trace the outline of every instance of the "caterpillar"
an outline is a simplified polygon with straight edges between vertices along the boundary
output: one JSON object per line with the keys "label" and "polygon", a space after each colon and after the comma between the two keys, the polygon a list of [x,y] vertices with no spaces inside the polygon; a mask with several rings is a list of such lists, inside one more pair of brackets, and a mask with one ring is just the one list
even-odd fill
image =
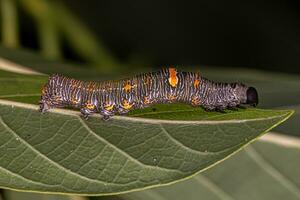
{"label": "caterpillar", "polygon": [[195,106],[201,106],[208,111],[219,111],[224,112],[225,108],[234,109],[240,106],[251,106],[255,107],[258,103],[258,95],[255,87],[248,87],[241,83],[220,83],[209,80],[200,76],[200,73],[178,71],[176,68],[170,67],[159,71],[142,74],[134,77],[117,81],[87,82],[77,80],[56,74],[50,76],[48,81],[43,88],[40,103],[40,111],[44,112],[52,108],[63,107],[69,106],[75,108],[79,108],[84,118],[93,113],[100,113],[105,121],[117,113],[124,114],[133,109],[140,109],[154,104],[180,102],[186,103]]}

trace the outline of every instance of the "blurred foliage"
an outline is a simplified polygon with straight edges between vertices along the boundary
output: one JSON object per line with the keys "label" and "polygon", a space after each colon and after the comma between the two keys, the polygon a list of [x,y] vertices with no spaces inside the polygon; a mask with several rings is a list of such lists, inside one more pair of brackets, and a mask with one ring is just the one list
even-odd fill
{"label": "blurred foliage", "polygon": [[[79,18],[60,1],[50,0],[0,0],[1,42],[6,48],[0,47],[1,57],[5,57],[48,74],[58,72],[85,79],[112,79],[114,75],[99,78],[99,74],[117,74],[121,76],[130,76],[125,64],[120,62],[104,45],[102,41]],[[235,79],[242,80],[255,85],[260,89],[262,106],[269,107],[296,109],[296,115],[290,120],[276,130],[286,134],[299,136],[299,88],[300,80],[298,76],[242,70],[201,67],[201,72],[210,78],[225,81]],[[144,199],[148,194],[150,199],[155,199],[162,196],[167,197],[174,195],[178,197],[186,198],[191,194],[198,200],[202,190],[195,186],[193,179],[167,188],[152,190],[115,197],[96,197],[91,199],[113,200],[130,199]],[[20,29],[22,21],[19,16],[21,10],[30,16],[34,22],[38,37],[38,44],[41,52],[47,59],[42,58],[31,53],[20,51]],[[261,177],[257,170],[248,171],[249,162],[244,152],[234,157],[226,162],[230,169],[234,169],[251,178],[253,194],[257,192],[255,188],[259,184],[259,191],[275,196],[283,188],[279,188],[268,192],[268,185],[258,181]],[[260,152],[263,156],[280,165],[283,173],[293,172],[288,163],[296,164],[292,160],[297,161],[298,151],[291,155],[291,150],[280,147],[275,151],[270,150],[271,156],[265,154],[265,144],[262,152]],[[244,195],[239,193],[240,188],[248,184],[243,181],[238,174],[231,176],[229,171],[223,170],[227,165],[222,165],[207,172],[208,176],[215,177],[222,184],[223,180],[236,179],[232,187],[234,191],[229,195]],[[281,40],[292,49],[296,49],[296,42],[292,46],[293,37],[289,37],[283,41],[278,35],[288,36],[289,23],[285,23],[284,30],[277,27],[266,26],[271,12],[257,9],[257,13],[267,14],[263,25],[255,24],[276,33],[273,37],[269,37],[264,31],[265,37],[275,41]],[[4,190],[4,196],[0,196],[0,200],[4,199],[74,199],[86,199],[83,197],[64,197],[53,195],[45,195],[28,193],[26,194]],[[62,43],[67,42],[73,52],[88,63],[72,69],[72,65],[50,61],[65,59]],[[227,33],[228,43],[224,43],[224,51],[234,51],[232,47],[225,46],[233,40],[239,40]],[[184,49],[187,53],[195,56],[199,51]],[[284,54],[285,48],[273,48],[273,50]],[[213,44],[210,49],[199,47],[204,51],[215,51]],[[143,60],[142,55],[138,54],[133,60]],[[291,60],[292,55],[286,55],[282,60]],[[243,49],[251,53],[252,45]],[[179,44],[173,46],[186,46],[185,40]],[[256,145],[256,150],[260,150],[261,142]],[[232,55],[236,60],[241,59],[236,55]],[[225,182],[222,189],[230,185]],[[276,68],[287,69],[284,65]],[[298,33],[293,28],[292,35]],[[224,53],[224,58],[218,60],[227,61]],[[162,46],[157,48],[168,51]],[[125,9],[121,6],[116,11]],[[212,55],[214,59],[219,56]],[[244,190],[249,192],[249,187]],[[271,60],[273,54],[269,54]],[[174,189],[178,193],[173,193]],[[89,70],[82,69],[87,67]],[[210,46],[212,44],[207,40]],[[168,54],[174,53],[175,50]],[[19,48],[14,50],[11,48]]]}
{"label": "blurred foliage", "polygon": [[18,15],[16,7],[16,3],[15,0],[1,0],[0,3],[1,12],[2,16],[2,25],[1,29],[2,31],[2,35],[3,45],[8,47],[15,48],[19,46],[19,42],[18,33],[19,33],[18,28]]}
{"label": "blurred foliage", "polygon": [[2,29],[1,33],[3,46],[13,48],[19,47],[19,28],[18,9],[21,9],[32,17],[38,33],[39,43],[42,55],[49,59],[56,60],[63,58],[62,47],[62,38],[66,39],[72,50],[102,73],[110,73],[122,67],[122,64],[106,49],[102,43],[76,16],[59,1],[41,0],[0,0],[1,6],[1,15]]}

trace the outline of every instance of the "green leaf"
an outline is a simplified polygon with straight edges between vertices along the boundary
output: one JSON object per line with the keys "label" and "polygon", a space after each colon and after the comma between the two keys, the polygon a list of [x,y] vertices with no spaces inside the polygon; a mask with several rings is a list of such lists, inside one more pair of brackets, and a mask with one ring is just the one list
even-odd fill
{"label": "green leaf", "polygon": [[296,138],[274,134],[268,134],[263,140],[259,140],[225,161],[222,164],[208,170],[186,181],[174,185],[121,195],[120,197],[126,199],[139,199],[148,200],[152,199],[161,200],[166,200],[171,199],[176,200],[180,200],[188,197],[189,200],[198,200],[200,196],[202,199],[218,200],[222,199],[229,200],[248,200],[257,199],[268,200],[266,199],[278,200],[287,199],[292,200],[296,200],[300,198],[300,173],[299,168],[300,162],[299,158],[300,154],[300,140]]}
{"label": "green leaf", "polygon": [[82,120],[77,114],[77,112],[58,110],[43,115],[37,111],[37,106],[14,103],[0,100],[0,129],[1,133],[0,142],[0,175],[0,186],[7,188],[44,192],[87,194],[88,195],[112,194],[172,183],[189,177],[219,162],[238,150],[245,145],[289,117],[293,113],[289,111],[274,111],[254,109],[236,113],[237,119],[226,119],[233,113],[225,114],[219,120],[209,121],[199,119],[195,121],[188,121],[189,111],[183,111],[181,115],[185,115],[187,120],[164,120],[127,117],[115,117],[106,123],[97,117],[93,117],[86,121]]}
{"label": "green leaf", "polygon": [[251,109],[241,110],[237,112],[229,111],[225,114],[213,112],[205,112],[201,109],[179,104],[169,105],[158,105],[154,107],[131,112],[129,117],[114,116],[109,122],[104,122],[98,117],[92,117],[87,120],[81,119],[77,111],[57,110],[43,115],[37,111],[37,105],[18,103],[23,102],[37,104],[40,94],[40,89],[47,80],[47,76],[27,75],[21,75],[8,72],[0,71],[0,98],[8,100],[0,100],[0,187],[18,190],[54,193],[92,195],[116,194],[174,183],[188,178],[215,165],[285,120],[293,113],[292,111]]}
{"label": "green leaf", "polygon": [[[187,116],[185,120],[178,120],[174,114],[171,120],[151,119],[132,117],[121,117],[117,116],[106,123],[97,117],[93,117],[86,121],[82,120],[75,111],[57,110],[43,115],[37,111],[37,106],[17,103],[1,100],[0,105],[0,186],[6,188],[43,192],[83,194],[88,195],[94,195],[113,194],[168,184],[185,179],[210,167],[221,161],[261,135],[288,118],[293,113],[289,111],[277,111],[250,109],[234,114],[237,119],[230,118],[232,113],[224,114],[209,121],[198,118],[197,121],[189,120],[190,111],[182,111],[181,115]],[[199,115],[204,112],[200,110]]]}

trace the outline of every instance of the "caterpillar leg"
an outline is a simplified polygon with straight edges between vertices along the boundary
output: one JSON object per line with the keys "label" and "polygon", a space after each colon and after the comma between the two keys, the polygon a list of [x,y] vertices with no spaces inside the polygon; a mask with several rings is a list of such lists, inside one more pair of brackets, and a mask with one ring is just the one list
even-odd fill
{"label": "caterpillar leg", "polygon": [[227,108],[223,106],[217,106],[215,109],[215,111],[223,113],[226,113],[225,109]]}
{"label": "caterpillar leg", "polygon": [[230,102],[229,104],[228,102],[227,108],[230,110],[236,111],[239,109],[237,107],[238,103],[236,102]]}
{"label": "caterpillar leg", "polygon": [[236,107],[230,107],[232,106],[228,107],[228,109],[234,111],[238,111],[238,108]]}
{"label": "caterpillar leg", "polygon": [[56,108],[63,107],[58,105],[51,103],[53,102],[46,101],[42,101],[42,99],[39,103],[39,111],[44,114],[46,112],[51,109]]}
{"label": "caterpillar leg", "polygon": [[128,113],[129,111],[130,110],[120,109],[118,111],[120,115],[124,115]]}
{"label": "caterpillar leg", "polygon": [[55,108],[57,108],[64,107],[62,103],[61,97],[57,96],[52,97],[50,98],[46,96],[47,97],[42,96],[40,101],[39,102],[39,111],[43,113],[44,113],[50,109]]}
{"label": "caterpillar leg", "polygon": [[205,110],[205,111],[210,112],[214,111],[224,113],[226,113],[225,109],[227,108],[223,106],[214,106],[210,105],[208,106],[203,106]]}
{"label": "caterpillar leg", "polygon": [[238,108],[242,109],[246,109],[247,107],[243,105],[237,105]]}
{"label": "caterpillar leg", "polygon": [[[105,108],[100,111],[100,115],[102,116],[102,120],[104,121],[108,121],[112,115],[113,116],[115,113],[115,111],[112,106],[111,109],[110,107],[105,107]],[[108,108],[109,108],[110,108],[109,110]]]}
{"label": "caterpillar leg", "polygon": [[50,106],[46,103],[42,101],[40,101],[39,106],[39,110],[41,113],[45,113],[46,111],[50,109]]}
{"label": "caterpillar leg", "polygon": [[215,111],[215,107],[213,106],[203,106],[204,110],[209,112],[214,111]]}
{"label": "caterpillar leg", "polygon": [[81,108],[80,111],[82,115],[82,116],[84,119],[88,119],[88,117],[91,113],[88,109],[84,108]]}
{"label": "caterpillar leg", "polygon": [[80,111],[83,117],[83,118],[87,119],[89,115],[91,115],[93,113],[97,112],[97,107],[92,103],[88,101],[89,102],[85,102],[83,105],[83,107],[81,107]]}
{"label": "caterpillar leg", "polygon": [[102,120],[104,121],[108,121],[109,120],[111,116],[109,115],[103,115]]}

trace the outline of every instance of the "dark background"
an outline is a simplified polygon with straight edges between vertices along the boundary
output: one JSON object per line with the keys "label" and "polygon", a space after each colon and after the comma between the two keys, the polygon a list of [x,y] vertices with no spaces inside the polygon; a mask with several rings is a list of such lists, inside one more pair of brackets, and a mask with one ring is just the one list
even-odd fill
{"label": "dark background", "polygon": [[[87,25],[114,55],[122,61],[127,62],[134,59],[136,64],[158,66],[171,64],[182,65],[205,65],[259,68],[268,70],[300,73],[300,60],[299,56],[300,48],[300,29],[299,25],[300,19],[300,2],[291,0],[266,2],[257,0],[251,1],[228,1],[206,0],[192,1],[168,0],[160,1],[156,0],[146,1],[135,0],[127,1],[105,0],[94,0],[84,1],[64,0],[63,3]],[[69,59],[79,59],[66,45],[65,52]],[[25,32],[25,37],[36,37],[32,32],[32,27],[26,25]],[[35,43],[27,39],[28,45],[34,47]],[[26,34],[26,28],[30,34]]]}

